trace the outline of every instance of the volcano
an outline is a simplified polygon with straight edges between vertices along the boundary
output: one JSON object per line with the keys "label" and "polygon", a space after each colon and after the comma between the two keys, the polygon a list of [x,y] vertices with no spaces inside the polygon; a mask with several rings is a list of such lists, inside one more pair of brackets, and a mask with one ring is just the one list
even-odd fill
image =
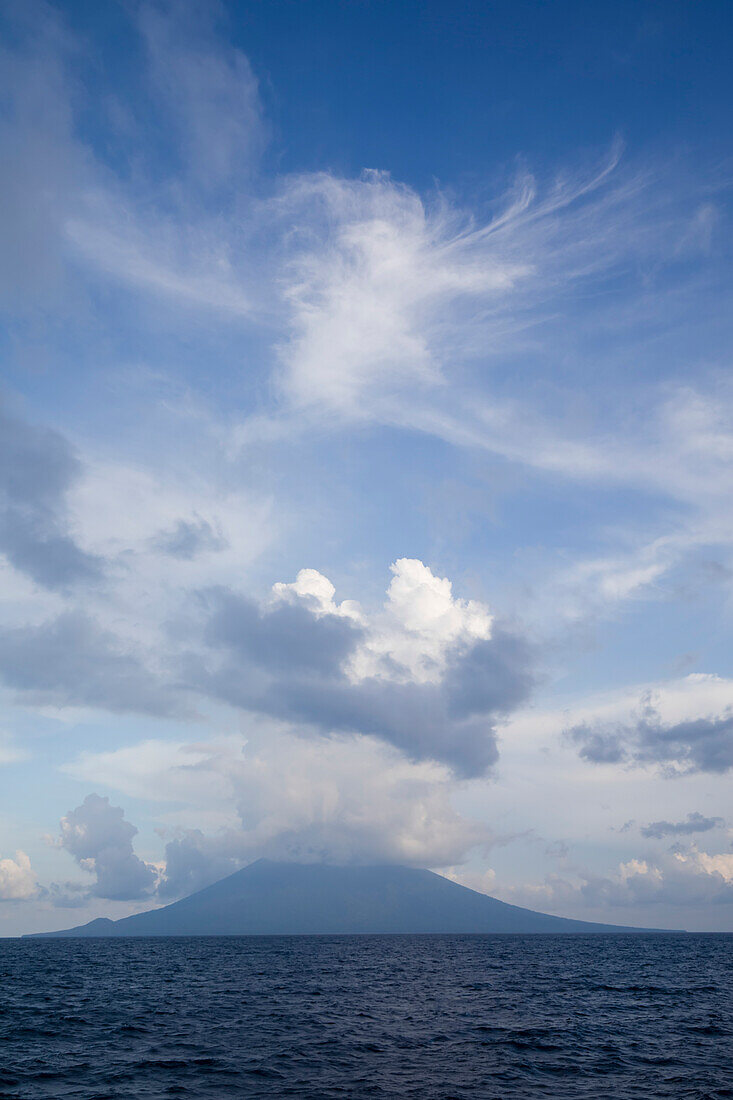
{"label": "volcano", "polygon": [[279,863],[262,859],[189,896],[165,906],[116,920],[99,918],[76,928],[39,935],[58,937],[411,934],[642,933],[656,930],[586,922],[540,913],[506,903],[470,889],[431,871],[401,866],[336,866],[324,864]]}

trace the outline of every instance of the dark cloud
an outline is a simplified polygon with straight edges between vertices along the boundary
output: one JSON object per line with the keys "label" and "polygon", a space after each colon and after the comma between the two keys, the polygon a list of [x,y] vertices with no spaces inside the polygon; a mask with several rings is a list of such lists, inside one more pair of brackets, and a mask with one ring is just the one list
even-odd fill
{"label": "dark cloud", "polygon": [[95,874],[97,882],[90,892],[95,896],[113,900],[134,900],[149,896],[155,887],[157,876],[155,868],[139,859],[133,851],[132,841],[139,830],[124,819],[124,812],[121,807],[112,806],[108,798],[90,793],[81,805],[66,814],[61,821],[61,846],[67,850],[84,869]]}
{"label": "dark cloud", "polygon": [[208,643],[273,674],[319,674],[325,676],[339,676],[341,663],[353,650],[362,635],[361,630],[349,619],[335,615],[315,616],[303,602],[280,603],[269,609],[260,609],[255,602],[221,589],[210,594],[212,613],[206,629],[206,639]]}
{"label": "dark cloud", "polygon": [[336,731],[374,735],[392,744],[413,759],[432,759],[447,763],[463,776],[481,774],[496,762],[498,755],[494,725],[494,713],[459,720],[452,712],[452,699],[444,684],[398,683],[372,678],[353,684],[342,677],[329,683],[302,678],[274,683],[260,705],[270,714],[296,722],[306,722],[327,734]]}
{"label": "dark cloud", "polygon": [[733,767],[733,712],[667,725],[653,709],[648,707],[640,719],[630,724],[602,725],[583,724],[567,729],[566,735],[578,748],[580,757],[592,763],[658,764],[671,774],[702,772],[724,773]]}
{"label": "dark cloud", "polygon": [[47,588],[60,589],[78,582],[96,580],[101,574],[101,560],[87,553],[76,545],[67,528],[64,499],[66,493],[79,473],[79,463],[69,443],[56,431],[26,424],[0,409],[0,548],[13,566]]}
{"label": "dark cloud", "polygon": [[626,758],[622,735],[618,731],[600,729],[587,724],[580,724],[565,731],[565,735],[578,746],[579,755],[584,759],[592,763],[618,763]]}
{"label": "dark cloud", "polygon": [[79,705],[97,707],[118,712],[139,712],[160,715],[183,713],[180,700],[169,687],[162,683],[143,664],[140,658],[125,649],[114,635],[104,630],[82,612],[71,611],[38,625],[0,629],[0,678],[7,686],[30,695],[34,701],[62,706]]}
{"label": "dark cloud", "polygon": [[725,824],[724,820],[719,817],[706,817],[698,812],[693,812],[688,814],[684,821],[677,822],[661,821],[653,822],[641,828],[641,834],[646,838],[661,839],[667,836],[675,836],[688,835],[710,831]]}
{"label": "dark cloud", "polygon": [[515,709],[527,700],[534,683],[531,655],[526,642],[521,638],[495,626],[491,639],[478,641],[468,649],[455,652],[449,664],[445,681],[450,714],[459,719],[484,714],[504,715]]}
{"label": "dark cloud", "polygon": [[519,639],[498,629],[490,640],[454,649],[439,683],[407,682],[372,676],[354,682],[345,674],[344,663],[363,636],[362,629],[344,616],[315,614],[303,602],[280,604],[269,610],[220,589],[212,597],[212,611],[205,633],[206,641],[220,653],[220,662],[189,663],[188,672],[203,690],[234,704],[326,733],[345,732],[377,736],[398,748],[412,759],[431,759],[447,763],[460,775],[483,774],[497,759],[495,723],[527,699],[532,685],[531,661],[527,646]]}
{"label": "dark cloud", "polygon": [[154,541],[154,547],[179,560],[192,560],[203,552],[223,550],[227,545],[226,540],[206,520],[199,519],[195,520],[181,520],[169,530],[161,532]]}

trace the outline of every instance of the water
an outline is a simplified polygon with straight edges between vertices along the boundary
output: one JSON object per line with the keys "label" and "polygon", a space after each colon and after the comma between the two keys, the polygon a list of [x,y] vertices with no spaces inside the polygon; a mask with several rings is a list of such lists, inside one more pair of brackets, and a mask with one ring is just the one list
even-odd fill
{"label": "water", "polygon": [[26,1100],[268,1097],[296,1097],[300,1100],[375,1097],[456,1100],[468,1097],[571,1100],[733,1097],[733,936],[481,936],[236,938],[0,941],[0,1097]]}

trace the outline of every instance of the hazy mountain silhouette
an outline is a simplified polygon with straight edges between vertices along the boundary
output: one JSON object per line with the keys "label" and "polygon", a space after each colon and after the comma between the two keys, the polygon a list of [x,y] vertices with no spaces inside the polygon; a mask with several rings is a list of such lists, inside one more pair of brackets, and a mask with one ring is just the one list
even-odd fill
{"label": "hazy mountain silhouette", "polygon": [[102,917],[80,927],[39,935],[84,937],[202,935],[436,933],[575,933],[642,932],[651,930],[585,922],[548,915],[510,905],[457,884],[433,872],[398,866],[335,866],[319,864],[276,863],[262,859],[200,891],[164,907],[113,921]]}

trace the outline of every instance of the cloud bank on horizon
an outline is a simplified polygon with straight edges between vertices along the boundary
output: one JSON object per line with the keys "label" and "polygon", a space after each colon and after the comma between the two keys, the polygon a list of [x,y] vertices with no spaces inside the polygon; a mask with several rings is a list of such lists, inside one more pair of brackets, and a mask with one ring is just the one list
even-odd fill
{"label": "cloud bank on horizon", "polygon": [[[45,928],[57,908],[115,916],[187,893],[258,857],[426,865],[525,905],[614,923],[733,928],[733,836],[726,817],[733,766],[733,678],[729,627],[733,562],[733,394],[730,383],[729,185],[713,132],[700,137],[699,156],[682,158],[683,130],[652,141],[629,110],[618,137],[591,89],[581,113],[585,136],[569,142],[557,114],[553,157],[528,119],[552,74],[532,57],[542,28],[526,33],[531,90],[505,70],[494,10],[484,12],[480,61],[450,32],[440,47],[489,81],[493,57],[525,121],[507,132],[491,106],[481,127],[477,100],[426,69],[420,80],[453,104],[472,158],[461,167],[437,117],[399,136],[407,105],[373,119],[374,75],[344,83],[345,121],[327,79],[308,69],[295,96],[289,43],[318,30],[337,58],[357,48],[361,10],[336,26],[325,7],[296,25],[279,9],[149,0],[96,13],[38,0],[3,4],[0,142],[11,153],[0,189],[0,308],[6,369],[0,396],[0,688],[5,706],[0,765],[12,790],[0,820],[0,930]],[[635,102],[648,49],[664,59],[685,28],[669,13],[643,48],[623,15],[610,13],[609,42],[595,59]],[[584,75],[569,65],[567,102],[583,98]],[[404,78],[379,33],[387,82]],[[656,135],[664,104],[648,105],[650,132]],[[416,67],[435,55],[416,38]],[[613,60],[628,38],[631,61]]]}

